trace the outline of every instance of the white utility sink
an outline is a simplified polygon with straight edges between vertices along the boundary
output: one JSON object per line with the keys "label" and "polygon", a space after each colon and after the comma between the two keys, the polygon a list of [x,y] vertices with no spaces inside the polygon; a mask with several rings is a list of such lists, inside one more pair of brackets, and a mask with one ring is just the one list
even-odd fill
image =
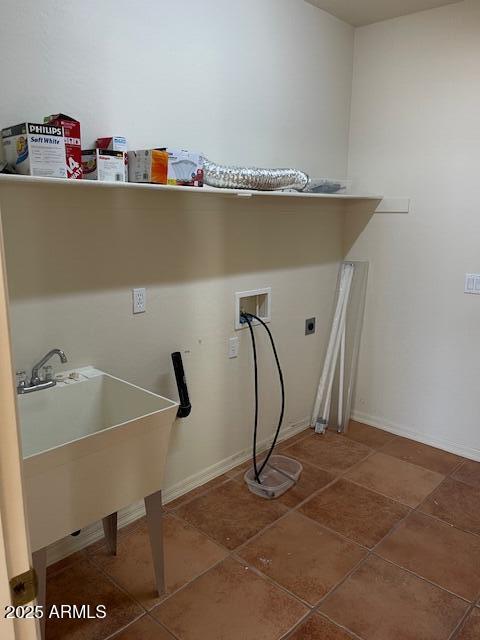
{"label": "white utility sink", "polygon": [[28,394],[18,396],[28,511],[32,550],[40,549],[68,534],[104,517],[161,489],[162,485],[170,432],[178,407],[176,403],[93,368],[80,369],[80,379]]}

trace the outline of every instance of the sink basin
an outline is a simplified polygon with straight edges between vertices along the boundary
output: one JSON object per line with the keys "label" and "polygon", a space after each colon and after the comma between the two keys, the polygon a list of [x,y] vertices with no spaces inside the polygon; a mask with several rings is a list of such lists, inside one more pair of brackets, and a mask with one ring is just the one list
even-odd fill
{"label": "sink basin", "polygon": [[24,462],[24,473],[32,550],[40,549],[68,534],[104,517],[161,489],[162,485],[170,430],[176,415],[178,404],[93,368],[80,369],[82,379],[18,397],[18,404]]}

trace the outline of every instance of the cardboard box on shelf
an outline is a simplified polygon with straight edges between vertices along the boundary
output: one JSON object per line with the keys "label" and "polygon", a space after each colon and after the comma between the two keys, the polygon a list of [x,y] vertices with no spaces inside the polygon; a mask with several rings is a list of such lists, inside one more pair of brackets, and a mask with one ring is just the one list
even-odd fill
{"label": "cardboard box on shelf", "polygon": [[82,162],[84,179],[95,180],[109,182],[125,182],[125,153],[121,151],[102,149],[93,149],[89,150],[82,150]]}
{"label": "cardboard box on shelf", "polygon": [[55,124],[33,123],[26,122],[14,126],[2,129],[1,136],[6,162],[15,168],[17,173],[25,175],[61,178],[67,178],[66,163],[66,153],[63,127]]}
{"label": "cardboard box on shelf", "polygon": [[125,152],[125,181],[128,181],[128,162],[127,145],[127,141],[125,137],[121,136],[112,136],[110,137],[105,137],[97,138],[96,143],[96,147],[99,149],[105,149],[117,151],[121,151]]}
{"label": "cardboard box on shelf", "polygon": [[164,149],[149,149],[145,150],[140,150],[128,151],[128,173],[130,182],[162,184],[167,184],[168,172],[168,152]]}
{"label": "cardboard box on shelf", "polygon": [[107,149],[127,152],[127,141],[125,137],[121,136],[113,136],[109,137],[103,137],[97,138],[96,147],[100,149]]}
{"label": "cardboard box on shelf", "polygon": [[65,114],[60,113],[44,117],[44,123],[57,125],[63,127],[64,133],[66,166],[67,178],[74,179],[82,179],[83,175],[82,164],[81,137],[80,126],[80,122]]}
{"label": "cardboard box on shelf", "polygon": [[168,184],[186,186],[203,187],[203,154],[180,149],[167,148],[169,158],[168,163]]}

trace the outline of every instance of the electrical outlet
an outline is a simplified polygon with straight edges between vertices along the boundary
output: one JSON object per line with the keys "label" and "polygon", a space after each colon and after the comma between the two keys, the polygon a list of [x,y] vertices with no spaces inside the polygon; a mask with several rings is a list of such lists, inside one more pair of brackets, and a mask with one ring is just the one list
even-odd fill
{"label": "electrical outlet", "polygon": [[135,314],[144,313],[146,310],[146,288],[136,288],[132,290],[133,308],[133,313]]}
{"label": "electrical outlet", "polygon": [[310,318],[305,321],[305,335],[307,335],[314,334],[316,329],[316,318],[314,317]]}
{"label": "electrical outlet", "polygon": [[228,357],[230,358],[234,358],[238,357],[239,349],[239,338],[237,337],[231,337],[230,339],[229,337],[228,350]]}

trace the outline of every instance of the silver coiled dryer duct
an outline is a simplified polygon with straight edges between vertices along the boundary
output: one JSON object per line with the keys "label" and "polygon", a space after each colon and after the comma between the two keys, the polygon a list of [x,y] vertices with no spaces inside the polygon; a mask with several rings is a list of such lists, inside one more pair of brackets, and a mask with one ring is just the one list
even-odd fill
{"label": "silver coiled dryer duct", "polygon": [[289,189],[294,189],[301,191],[305,189],[309,182],[309,176],[300,170],[292,169],[264,169],[252,167],[239,167],[219,165],[204,158],[204,183],[210,186],[221,188],[239,189],[260,190],[266,191],[270,190]]}

